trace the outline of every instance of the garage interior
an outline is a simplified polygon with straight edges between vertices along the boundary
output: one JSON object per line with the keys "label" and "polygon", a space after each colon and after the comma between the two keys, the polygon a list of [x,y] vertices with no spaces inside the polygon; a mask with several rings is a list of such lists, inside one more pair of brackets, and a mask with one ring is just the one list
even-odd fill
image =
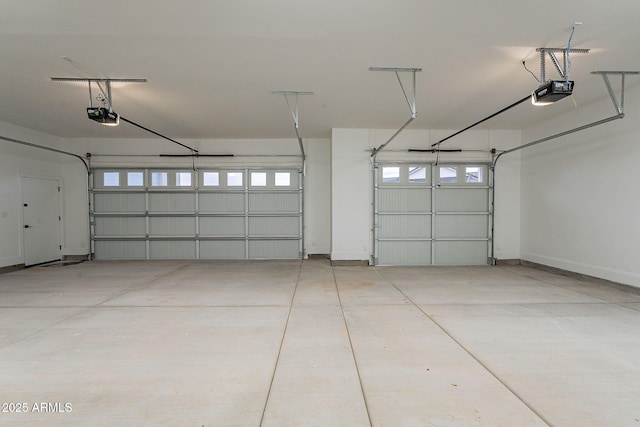
{"label": "garage interior", "polygon": [[635,172],[640,156],[640,57],[637,52],[639,4],[626,0],[527,4],[345,1],[310,4],[281,0],[274,2],[113,2],[99,10],[86,2],[4,2],[0,28],[3,66],[0,76],[0,425],[235,425],[640,426],[640,348],[635,333],[640,325],[639,201]]}

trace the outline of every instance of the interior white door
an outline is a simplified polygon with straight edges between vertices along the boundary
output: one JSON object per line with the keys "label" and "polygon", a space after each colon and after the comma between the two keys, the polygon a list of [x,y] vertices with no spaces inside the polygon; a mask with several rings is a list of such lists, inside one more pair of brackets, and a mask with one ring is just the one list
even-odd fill
{"label": "interior white door", "polygon": [[61,259],[60,218],[60,207],[59,203],[60,197],[58,180],[27,177],[23,177],[22,182],[23,208],[23,235],[25,262],[26,266],[39,264]]}

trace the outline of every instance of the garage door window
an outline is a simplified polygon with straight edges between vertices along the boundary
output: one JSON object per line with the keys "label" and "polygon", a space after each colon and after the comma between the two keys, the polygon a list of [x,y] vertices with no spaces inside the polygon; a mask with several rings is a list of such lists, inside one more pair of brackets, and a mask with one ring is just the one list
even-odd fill
{"label": "garage door window", "polygon": [[400,167],[393,166],[391,167],[383,167],[382,170],[382,182],[387,183],[396,183],[400,182]]}
{"label": "garage door window", "polygon": [[168,184],[168,176],[167,172],[152,172],[151,176],[152,186],[155,187],[167,186]]}
{"label": "garage door window", "polygon": [[120,173],[118,172],[104,172],[103,177],[103,183],[104,187],[116,187],[120,185],[119,183],[119,179]]}
{"label": "garage door window", "polygon": [[267,176],[266,172],[251,172],[251,186],[257,187],[255,186],[263,187],[267,185]]}
{"label": "garage door window", "polygon": [[176,186],[181,187],[191,187],[192,185],[192,173],[190,172],[176,172]]}
{"label": "garage door window", "polygon": [[239,187],[243,186],[243,173],[241,172],[228,172],[227,175],[227,186],[232,187]]}
{"label": "garage door window", "polygon": [[144,174],[145,173],[136,171],[134,172],[127,172],[127,186],[132,187],[140,187],[144,186]]}
{"label": "garage door window", "polygon": [[415,167],[411,166],[408,171],[408,177],[410,183],[427,183],[427,171],[426,167],[422,166]]}
{"label": "garage door window", "polygon": [[453,166],[439,166],[439,183],[457,183],[457,167]]}
{"label": "garage door window", "polygon": [[290,172],[276,172],[275,175],[275,186],[280,187],[284,186],[285,187],[289,187],[291,184],[291,176]]}
{"label": "garage door window", "polygon": [[484,167],[480,166],[466,166],[465,175],[465,183],[484,183]]}
{"label": "garage door window", "polygon": [[219,172],[204,172],[203,175],[203,185],[206,186],[219,186]]}

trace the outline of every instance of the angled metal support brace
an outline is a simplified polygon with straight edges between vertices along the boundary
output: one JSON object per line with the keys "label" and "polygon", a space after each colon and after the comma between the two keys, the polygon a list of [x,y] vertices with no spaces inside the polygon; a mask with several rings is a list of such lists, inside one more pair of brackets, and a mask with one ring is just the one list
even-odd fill
{"label": "angled metal support brace", "polygon": [[[625,81],[625,75],[636,75],[640,74],[640,71],[595,71],[591,74],[597,74],[601,75],[603,79],[606,86],[615,109],[618,114],[623,114],[624,112]],[[621,75],[621,85],[620,96],[621,98],[619,103],[614,90],[609,79],[609,75]]]}
{"label": "angled metal support brace", "polygon": [[[298,140],[301,153],[304,162],[306,157],[303,144],[302,139],[299,133],[299,95],[312,95],[314,92],[302,91],[273,91],[272,94],[279,94],[283,96],[293,118],[296,135]],[[290,102],[289,96],[294,97],[294,103]]]}
{"label": "angled metal support brace", "polygon": [[[301,259],[304,259],[306,255],[305,230],[305,190],[306,164],[306,156],[302,139],[299,133],[299,95],[312,95],[314,92],[302,91],[273,91],[272,94],[278,94],[283,96],[293,118],[295,131],[299,144],[302,160],[301,204],[301,227],[302,231],[301,236],[301,250],[300,255]],[[295,98],[293,104],[290,100],[290,96]]]}
{"label": "angled metal support brace", "polygon": [[566,78],[567,65],[566,52],[563,56],[563,65],[561,66],[554,52],[553,51],[549,51],[548,53],[556,69],[562,78]]}
{"label": "angled metal support brace", "polygon": [[[410,118],[384,143],[372,150],[371,158],[374,159],[380,151],[381,151],[403,130],[417,117],[416,102],[416,72],[421,72],[422,68],[403,68],[381,67],[370,67],[369,71],[379,71],[394,72],[400,85],[402,92],[409,107],[411,114]],[[400,77],[399,72],[412,72],[412,85],[413,87],[411,100],[409,97]]]}

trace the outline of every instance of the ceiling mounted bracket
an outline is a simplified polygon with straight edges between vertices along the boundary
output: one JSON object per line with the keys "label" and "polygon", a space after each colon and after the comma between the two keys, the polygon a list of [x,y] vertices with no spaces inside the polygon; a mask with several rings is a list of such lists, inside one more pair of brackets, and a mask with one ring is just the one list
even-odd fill
{"label": "ceiling mounted bracket", "polygon": [[[569,69],[568,63],[569,61],[569,54],[577,53],[584,54],[589,53],[590,49],[578,48],[544,48],[543,47],[535,49],[540,55],[540,83],[542,84],[546,82],[546,53],[549,56],[560,76],[564,79],[568,79]],[[562,52],[562,66],[555,53],[561,52]]]}
{"label": "ceiling mounted bracket", "polygon": [[[380,151],[381,151],[403,130],[417,117],[416,98],[416,73],[422,71],[422,68],[409,68],[387,67],[369,67],[369,71],[376,71],[393,72],[396,76],[403,94],[410,110],[411,115],[407,122],[401,127],[384,143],[372,150],[371,158],[374,159]],[[410,100],[399,74],[401,72],[408,72],[412,73],[412,95]]]}
{"label": "ceiling mounted bracket", "polygon": [[[307,158],[306,157],[303,144],[302,139],[299,133],[299,95],[313,95],[313,92],[305,91],[273,91],[272,94],[283,95],[283,96],[293,118],[294,122],[294,126],[296,134],[298,140],[303,161]],[[294,97],[294,102],[293,105],[289,98],[290,96]]]}
{"label": "ceiling mounted bracket", "polygon": [[[88,82],[90,101],[90,107],[86,109],[90,119],[98,121],[102,124],[114,126],[119,124],[120,119],[132,125],[190,150],[193,157],[197,157],[198,150],[181,143],[160,133],[152,130],[133,121],[120,116],[113,111],[111,83],[146,83],[148,79],[134,78],[101,78],[51,77],[51,81],[64,82]],[[109,107],[109,114],[105,114],[106,108],[93,108],[93,102],[91,86],[92,81],[96,83]],[[105,92],[100,83],[105,83],[107,91]],[[192,164],[195,171],[195,159]]]}
{"label": "ceiling mounted bracket", "polygon": [[[594,71],[590,74],[596,74],[601,75],[609,93],[611,99],[618,114],[624,114],[625,81],[625,75],[636,75],[640,74],[640,71]],[[619,103],[616,94],[609,79],[609,75],[620,75],[621,79],[620,99]]]}
{"label": "ceiling mounted bracket", "polygon": [[[90,102],[90,106],[93,107],[92,103],[93,101],[91,93],[91,83],[94,82],[96,83],[109,106],[109,111],[113,112],[111,84],[114,82],[121,83],[146,83],[148,79],[122,78],[79,78],[71,77],[73,78],[59,77],[51,77],[51,81],[66,82],[87,82],[89,87]],[[101,83],[105,83],[106,91],[102,88]]]}
{"label": "ceiling mounted bracket", "polygon": [[[147,79],[120,79],[98,78],[78,78],[74,77],[70,78],[56,77],[52,77],[50,81],[65,82],[87,82],[88,84],[90,102],[87,111],[88,118],[106,126],[118,126],[120,121],[120,116],[114,112],[112,93],[112,82],[129,83],[145,83]],[[102,99],[103,107],[93,108],[92,82],[95,82],[102,94]],[[106,90],[102,87],[101,83],[105,83]]]}

